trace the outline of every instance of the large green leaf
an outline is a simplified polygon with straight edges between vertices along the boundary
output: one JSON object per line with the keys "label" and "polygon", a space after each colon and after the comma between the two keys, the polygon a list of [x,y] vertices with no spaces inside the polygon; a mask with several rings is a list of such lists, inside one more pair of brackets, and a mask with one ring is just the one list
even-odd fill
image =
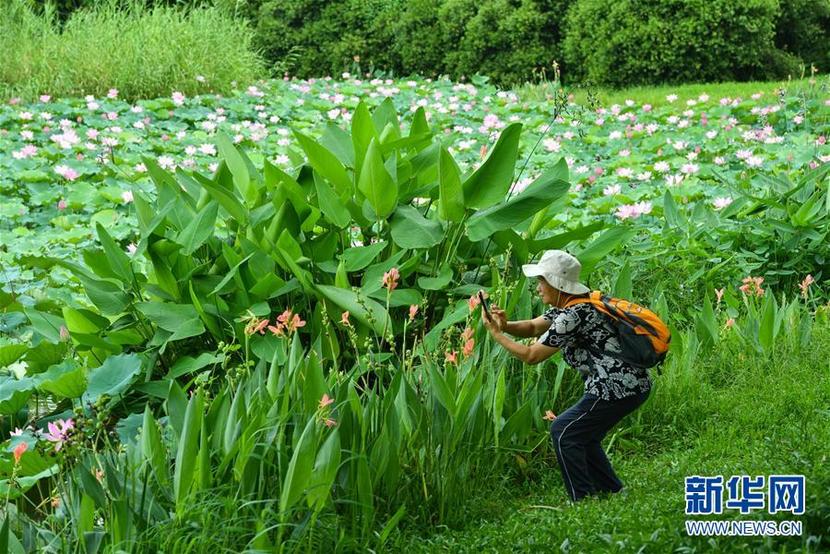
{"label": "large green leaf", "polygon": [[334,154],[311,138],[295,130],[294,134],[298,142],[308,157],[310,165],[327,180],[333,184],[339,196],[347,195],[351,196],[352,190],[352,182],[347,173],[344,167]]}
{"label": "large green leaf", "polygon": [[358,182],[358,188],[366,197],[379,219],[384,219],[394,210],[397,203],[398,189],[397,184],[387,170],[384,163],[378,143],[373,138],[368,147]]}
{"label": "large green leaf", "polygon": [[143,416],[141,439],[140,443],[144,458],[149,461],[158,482],[163,486],[169,482],[168,457],[167,450],[162,440],[160,431],[156,422],[152,415],[149,404],[145,404],[145,410]]}
{"label": "large green leaf", "polygon": [[4,346],[0,346],[0,369],[9,365],[15,362],[24,354],[28,351],[28,346],[24,344],[9,344]]}
{"label": "large green leaf", "polygon": [[329,496],[340,463],[341,453],[341,448],[339,436],[339,432],[336,428],[323,444],[317,455],[313,470],[310,477],[307,498],[308,505],[318,511],[323,507]]}
{"label": "large green leaf", "polygon": [[162,329],[173,332],[173,335],[167,340],[172,341],[199,335],[206,331],[197,311],[192,304],[176,304],[160,302],[143,302],[136,305],[141,312]]}
{"label": "large green leaf", "polygon": [[241,197],[244,198],[248,206],[253,206],[257,198],[257,189],[252,183],[248,168],[243,158],[230,138],[224,132],[217,132],[216,137],[217,145],[220,153],[232,175],[234,184]]}
{"label": "large green leaf", "polygon": [[518,152],[519,141],[522,125],[518,123],[513,123],[504,129],[487,159],[462,185],[465,204],[468,208],[485,209],[502,200],[508,191],[513,180],[514,170]]}
{"label": "large green leaf", "polygon": [[453,271],[450,265],[445,263],[440,266],[438,276],[434,277],[427,277],[423,276],[418,278],[417,282],[419,287],[425,290],[440,290],[446,287],[452,279],[453,275]]}
{"label": "large green leaf", "polygon": [[39,389],[63,398],[79,398],[87,389],[87,381],[85,369],[72,360],[65,360],[64,362],[51,366],[48,370],[43,373],[38,375],[36,379]]}
{"label": "large green leaf", "polygon": [[587,276],[601,260],[603,258],[632,237],[636,233],[636,229],[628,227],[619,226],[608,229],[583,249],[576,255],[582,266],[581,277]]}
{"label": "large green leaf", "polygon": [[346,272],[353,272],[361,270],[368,266],[389,243],[382,240],[366,246],[348,248],[343,252],[342,259],[345,265]]}
{"label": "large green leaf", "polygon": [[205,242],[214,233],[219,204],[215,201],[211,201],[208,205],[198,212],[196,216],[177,236],[176,241],[183,246],[182,253],[189,256]]}
{"label": "large green leaf", "polygon": [[544,173],[519,194],[506,201],[479,212],[472,216],[467,223],[467,233],[471,241],[475,242],[483,239],[498,231],[515,227],[541,210],[546,208],[557,199],[566,193],[569,187],[567,162],[562,157],[556,165]]}
{"label": "large green leaf", "polygon": [[0,385],[0,414],[7,415],[11,415],[15,414],[23,407],[30,396],[34,393],[36,386],[35,380],[25,377],[23,379],[7,378]]}
{"label": "large green leaf", "polygon": [[185,413],[182,432],[178,447],[175,463],[174,480],[174,495],[176,502],[177,512],[182,513],[185,508],[185,502],[194,480],[197,455],[203,417],[203,400],[200,392],[190,398]]}
{"label": "large green leaf", "polygon": [[96,228],[99,239],[104,249],[109,264],[112,269],[124,283],[131,283],[133,279],[132,271],[130,263],[130,259],[126,253],[114,240],[100,223],[96,223]]}
{"label": "large green leaf", "polygon": [[355,174],[359,176],[367,150],[372,140],[379,140],[378,134],[367,107],[365,103],[361,101],[355,110],[351,121],[352,139],[355,156]]}
{"label": "large green leaf", "polygon": [[461,221],[464,215],[465,211],[464,195],[461,182],[461,173],[455,161],[452,156],[443,146],[440,150],[438,167],[439,175],[439,185],[438,214],[441,219],[456,222]]}
{"label": "large green leaf", "polygon": [[199,180],[210,195],[213,198],[221,205],[235,221],[241,225],[247,225],[249,217],[249,213],[234,193],[223,187],[208,179],[203,178]]}
{"label": "large green leaf", "polygon": [[346,228],[351,221],[351,214],[337,195],[331,188],[325,180],[318,178],[315,172],[314,181],[319,208],[328,220],[339,228]]}
{"label": "large green leaf", "polygon": [[441,224],[437,221],[428,219],[422,216],[419,210],[410,205],[399,205],[390,223],[392,239],[399,247],[407,249],[429,248],[439,243],[444,237],[444,231]]}
{"label": "large green leaf", "polygon": [[35,330],[52,343],[58,343],[60,340],[60,327],[65,323],[63,319],[57,316],[45,312],[41,312],[33,308],[24,307],[24,313],[26,314]]}
{"label": "large green leaf", "polygon": [[86,391],[83,395],[84,404],[90,403],[94,404],[100,396],[105,394],[114,397],[125,392],[141,371],[141,360],[137,354],[122,354],[108,357],[101,366],[90,370],[88,378],[88,386]]}
{"label": "large green leaf", "polygon": [[[375,332],[380,336],[383,332],[384,328],[389,329],[389,317],[384,307],[376,301],[364,296],[362,300],[369,310],[365,310],[358,302],[356,293],[353,290],[343,289],[328,285],[323,285],[317,284],[316,289],[342,309],[347,311],[359,321],[364,324],[373,328]],[[368,318],[370,312],[374,320],[374,326]]]}
{"label": "large green leaf", "polygon": [[567,245],[571,242],[586,239],[596,232],[605,228],[605,222],[596,222],[588,225],[578,227],[572,230],[538,239],[528,241],[528,248],[530,253],[535,254],[542,250],[555,249],[560,249]]}
{"label": "large green leaf", "polygon": [[279,506],[280,515],[283,520],[287,518],[289,509],[298,501],[305,489],[309,486],[315,457],[315,433],[316,417],[311,417],[308,421],[293,452],[282,487]]}

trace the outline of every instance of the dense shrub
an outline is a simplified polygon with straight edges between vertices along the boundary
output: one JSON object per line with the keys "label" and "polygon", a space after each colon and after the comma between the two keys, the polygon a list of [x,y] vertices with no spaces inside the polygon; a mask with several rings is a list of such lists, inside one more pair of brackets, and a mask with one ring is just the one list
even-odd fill
{"label": "dense shrub", "polygon": [[546,67],[548,72],[553,61],[560,58],[559,53],[560,34],[559,15],[563,10],[553,10],[550,2],[542,2],[535,0],[491,0],[480,3],[476,14],[467,21],[458,49],[448,54],[447,63],[451,73],[469,75],[477,72],[488,75],[500,83],[518,83],[530,79],[539,68]]}
{"label": "dense shrub", "polygon": [[572,79],[589,80],[616,86],[697,81],[744,80],[762,75],[774,49],[774,26],[778,11],[778,0],[621,0],[611,3],[601,0],[578,0],[569,13],[564,49]]}
{"label": "dense shrub", "polygon": [[246,12],[256,27],[256,43],[272,62],[284,61],[294,49],[300,51],[300,55],[292,69],[293,75],[308,76],[337,73],[350,67],[356,56],[363,64],[388,68],[394,66],[394,57],[389,46],[392,39],[389,29],[379,24],[387,18],[385,14],[399,9],[397,0],[254,0],[247,4]]}
{"label": "dense shrub", "polygon": [[798,57],[808,66],[813,63],[823,73],[830,71],[830,0],[780,0],[781,13],[776,26],[775,43],[777,47]]}

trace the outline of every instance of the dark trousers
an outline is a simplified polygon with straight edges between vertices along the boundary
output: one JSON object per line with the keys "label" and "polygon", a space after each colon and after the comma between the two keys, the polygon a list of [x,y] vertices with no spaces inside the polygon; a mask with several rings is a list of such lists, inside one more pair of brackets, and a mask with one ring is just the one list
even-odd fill
{"label": "dark trousers", "polygon": [[603,400],[594,395],[586,394],[576,403],[556,418],[551,427],[551,436],[553,444],[562,473],[565,486],[571,499],[575,502],[587,495],[600,492],[618,492],[623,486],[613,469],[600,443],[610,429],[625,416],[632,412],[648,398],[649,392],[613,401]]}

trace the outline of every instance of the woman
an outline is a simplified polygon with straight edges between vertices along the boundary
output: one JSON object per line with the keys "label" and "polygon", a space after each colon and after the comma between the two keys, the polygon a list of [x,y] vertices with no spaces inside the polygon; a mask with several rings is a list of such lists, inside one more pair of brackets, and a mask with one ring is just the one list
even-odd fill
{"label": "woman", "polygon": [[[579,401],[557,417],[551,427],[551,437],[569,497],[575,502],[588,495],[606,492],[615,493],[623,490],[623,484],[615,473],[601,445],[601,440],[614,425],[641,405],[649,395],[651,382],[646,369],[636,368],[614,356],[620,349],[619,335],[603,314],[586,302],[564,307],[570,300],[587,297],[590,290],[579,282],[581,265],[576,258],[561,250],[548,250],[537,264],[522,265],[523,275],[538,278],[537,290],[543,303],[552,306],[541,316],[531,320],[507,321],[504,311],[494,305],[491,309],[492,319],[482,310],[484,324],[497,342],[525,363],[536,364],[548,358],[561,349],[566,362],[579,371],[584,381],[584,395]],[[506,337],[503,332],[519,337],[541,336],[537,342],[529,346],[515,342]]]}

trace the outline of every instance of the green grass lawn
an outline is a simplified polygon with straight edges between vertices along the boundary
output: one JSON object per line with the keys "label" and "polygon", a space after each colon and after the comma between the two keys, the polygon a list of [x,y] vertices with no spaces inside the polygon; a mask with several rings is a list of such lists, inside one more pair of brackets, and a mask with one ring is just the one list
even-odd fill
{"label": "green grass lawn", "polygon": [[[718,100],[724,97],[749,99],[753,94],[760,93],[772,103],[777,90],[784,88],[796,94],[813,87],[822,87],[827,91],[828,81],[827,76],[816,76],[815,79],[806,78],[778,81],[766,81],[706,83],[699,83],[679,85],[649,86],[634,87],[617,90],[601,88],[592,89],[600,104],[604,106],[615,104],[621,104],[630,99],[635,101],[637,105],[650,104],[656,108],[670,104],[666,97],[672,94],[677,95],[676,105],[685,106],[685,102],[690,99],[696,99],[702,94],[708,95],[711,99]],[[522,99],[531,100],[540,100],[553,93],[554,87],[551,83],[527,84],[516,90]],[[569,92],[573,92],[575,102],[582,104],[586,103],[588,95],[588,87],[565,87]]]}
{"label": "green grass lawn", "polygon": [[[592,498],[574,505],[569,502],[552,451],[547,465],[535,468],[524,477],[513,477],[469,504],[468,523],[459,528],[431,534],[399,536],[402,551],[413,552],[782,552],[830,552],[830,474],[827,447],[830,442],[830,373],[827,354],[830,350],[830,325],[815,328],[812,342],[804,350],[781,348],[767,361],[728,351],[711,351],[703,356],[684,400],[675,381],[658,376],[652,398],[642,408],[610,433],[603,446],[623,434],[629,437],[622,448],[618,439],[608,454],[628,491],[626,497]],[[692,475],[768,475],[777,473],[806,475],[806,513],[802,516],[754,511],[745,517],[728,508],[719,516],[685,516],[684,477]],[[727,537],[692,538],[686,534],[684,520],[727,520],[742,519],[803,521],[803,537],[785,538]],[[675,405],[656,411],[668,396]],[[677,413],[686,414],[677,422]]]}

